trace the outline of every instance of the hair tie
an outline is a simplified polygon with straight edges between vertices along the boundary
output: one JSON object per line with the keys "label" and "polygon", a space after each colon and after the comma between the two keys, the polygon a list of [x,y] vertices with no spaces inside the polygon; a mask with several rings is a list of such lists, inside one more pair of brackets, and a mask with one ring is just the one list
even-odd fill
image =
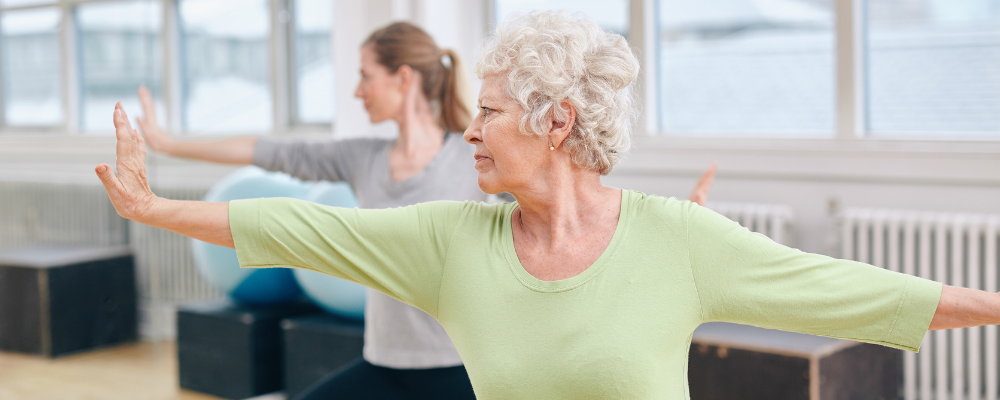
{"label": "hair tie", "polygon": [[446,49],[441,51],[440,61],[443,66],[449,69],[452,65],[452,61],[451,56]]}

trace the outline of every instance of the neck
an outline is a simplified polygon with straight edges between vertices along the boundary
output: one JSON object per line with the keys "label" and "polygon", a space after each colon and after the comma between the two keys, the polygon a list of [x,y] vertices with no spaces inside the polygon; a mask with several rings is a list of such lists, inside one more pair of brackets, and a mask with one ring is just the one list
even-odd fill
{"label": "neck", "polygon": [[576,167],[572,162],[558,162],[560,166],[537,174],[546,178],[533,182],[531,187],[511,191],[518,202],[519,209],[515,216],[514,223],[525,234],[541,242],[553,245],[562,240],[584,234],[598,222],[611,218],[617,218],[620,212],[622,190],[603,186],[598,173]]}
{"label": "neck", "polygon": [[439,123],[428,102],[424,99],[418,102],[414,107],[407,107],[396,120],[399,128],[399,135],[395,146],[397,151],[401,151],[405,154],[415,154],[429,151],[436,155],[441,146],[446,133]]}

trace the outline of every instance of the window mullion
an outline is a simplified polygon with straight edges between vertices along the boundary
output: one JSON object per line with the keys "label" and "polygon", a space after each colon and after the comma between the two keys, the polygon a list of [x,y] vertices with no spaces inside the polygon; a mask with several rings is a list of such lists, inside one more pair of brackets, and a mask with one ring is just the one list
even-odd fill
{"label": "window mullion", "polygon": [[289,76],[292,72],[290,67],[289,36],[289,27],[291,23],[291,14],[284,0],[270,0],[271,11],[270,16],[271,26],[270,47],[271,53],[270,64],[273,118],[273,132],[283,132],[288,130],[291,115],[290,106],[290,84],[291,80]]}
{"label": "window mullion", "polygon": [[[5,116],[6,116],[5,100],[4,77],[5,77],[4,73],[3,62],[5,49],[3,45],[2,35],[2,31],[0,31],[0,134],[6,126]],[[0,21],[2,21],[4,10],[0,10]],[[2,29],[1,25],[0,29]]]}
{"label": "window mullion", "polygon": [[865,27],[864,14],[865,0],[843,0],[835,2],[836,22],[836,66],[836,138],[843,140],[850,140],[865,137],[867,112],[865,53]]}
{"label": "window mullion", "polygon": [[80,118],[79,109],[81,101],[79,83],[79,66],[77,31],[76,22],[74,16],[75,5],[67,0],[61,0],[58,4],[61,13],[59,34],[60,56],[62,81],[62,99],[64,110],[63,128],[69,134],[78,134],[80,129]]}
{"label": "window mullion", "polygon": [[657,91],[656,69],[657,65],[656,54],[657,40],[656,25],[655,0],[629,0],[629,41],[633,48],[640,49],[639,59],[640,63],[640,74],[635,84],[637,99],[640,104],[640,115],[636,129],[636,135],[647,136],[654,135],[658,130],[656,95]]}
{"label": "window mullion", "polygon": [[165,117],[161,123],[165,125],[167,132],[175,134],[182,132],[183,128],[182,121],[182,98],[183,94],[182,79],[182,65],[180,55],[180,38],[178,12],[178,5],[176,0],[162,0],[162,22],[160,39],[163,53],[162,58],[163,83],[161,89],[161,94],[164,104]]}

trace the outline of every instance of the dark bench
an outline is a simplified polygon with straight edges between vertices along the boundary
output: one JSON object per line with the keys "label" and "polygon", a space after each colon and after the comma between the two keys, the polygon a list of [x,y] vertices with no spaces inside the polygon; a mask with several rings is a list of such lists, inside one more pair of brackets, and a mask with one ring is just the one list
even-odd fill
{"label": "dark bench", "polygon": [[11,250],[0,251],[0,350],[28,353],[51,357],[113,344],[134,341],[137,337],[137,307],[135,277],[133,258],[127,247],[92,247],[38,246]]}

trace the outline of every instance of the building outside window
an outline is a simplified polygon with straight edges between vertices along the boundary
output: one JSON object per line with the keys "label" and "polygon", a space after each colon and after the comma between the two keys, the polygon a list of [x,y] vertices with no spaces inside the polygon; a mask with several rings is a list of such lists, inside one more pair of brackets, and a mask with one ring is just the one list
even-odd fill
{"label": "building outside window", "polygon": [[333,14],[333,2],[329,0],[296,0],[293,9],[294,14],[293,23],[294,39],[292,46],[294,50],[295,108],[296,122],[306,124],[331,124],[335,117],[334,94],[334,65],[332,55],[331,35]]}
{"label": "building outside window", "polygon": [[[55,6],[31,9],[8,11],[0,14],[0,81],[3,110],[2,121],[4,125],[25,127],[56,126],[63,123],[64,115],[62,96],[61,62],[59,40],[60,11]],[[5,0],[2,5],[17,5],[20,1]]]}
{"label": "building outside window", "polygon": [[866,48],[868,59],[868,129],[873,137],[997,137],[1000,133],[1000,2],[993,0],[869,0],[866,12],[868,28]]}
{"label": "building outside window", "polygon": [[690,1],[680,0],[658,0],[657,5],[658,77],[659,119],[660,131],[678,135],[775,136],[832,136],[834,129],[835,99],[834,84],[834,22],[833,0],[775,0],[771,1],[727,0]]}
{"label": "building outside window", "polygon": [[183,91],[182,117],[184,129],[192,133],[257,132],[270,130],[274,126],[269,61],[270,14],[268,2],[264,0],[182,0],[179,5],[181,33],[181,56]]}
{"label": "building outside window", "polygon": [[141,114],[136,88],[143,85],[151,90],[159,108],[158,115],[164,115],[162,98],[163,64],[161,40],[162,6],[158,0],[133,0],[82,4],[76,10],[80,59],[79,80],[81,88],[81,127],[84,132],[110,135],[114,133],[110,123],[109,110],[113,109],[115,103],[121,101],[133,118]]}

